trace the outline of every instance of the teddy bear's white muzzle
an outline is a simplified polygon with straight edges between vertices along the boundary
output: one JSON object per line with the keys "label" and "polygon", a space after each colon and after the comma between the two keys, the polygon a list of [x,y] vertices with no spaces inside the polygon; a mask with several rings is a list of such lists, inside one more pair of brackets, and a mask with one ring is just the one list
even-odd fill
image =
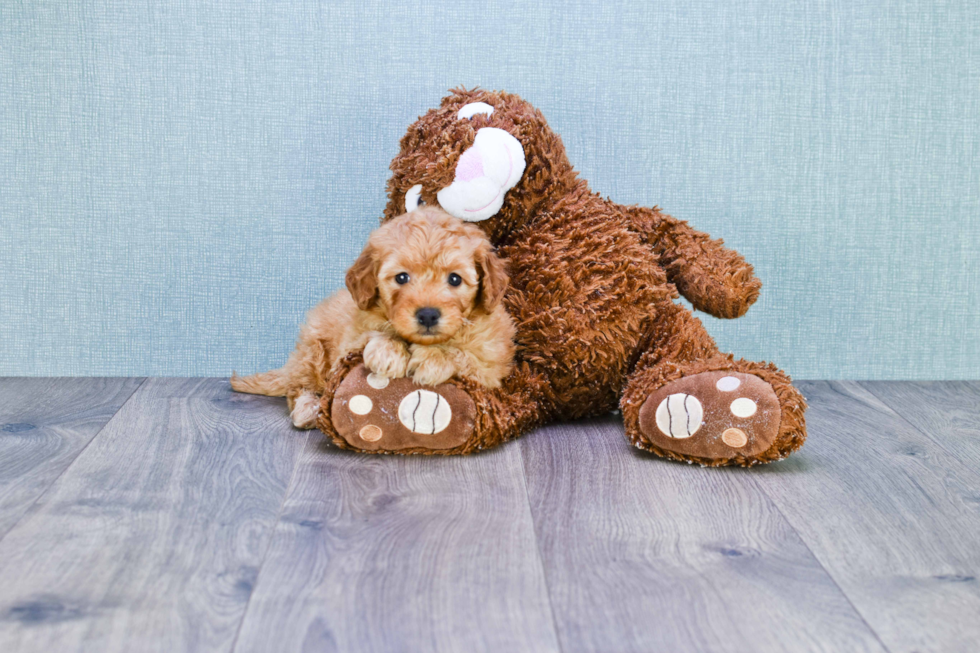
{"label": "teddy bear's white muzzle", "polygon": [[473,145],[462,154],[457,164],[453,183],[437,193],[439,204],[449,213],[465,221],[482,221],[495,215],[501,208],[506,192],[516,185],[525,170],[525,158],[523,149],[519,141],[505,130],[486,127],[478,131]]}

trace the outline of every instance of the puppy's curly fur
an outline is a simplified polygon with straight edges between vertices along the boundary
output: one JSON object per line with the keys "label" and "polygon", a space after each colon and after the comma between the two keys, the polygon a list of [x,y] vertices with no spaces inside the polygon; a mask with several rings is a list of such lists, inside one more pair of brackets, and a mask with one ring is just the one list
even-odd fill
{"label": "puppy's curly fur", "polygon": [[470,379],[489,388],[497,388],[510,370],[513,358],[515,328],[501,302],[509,281],[505,266],[482,231],[432,206],[399,216],[373,232],[364,250],[347,273],[346,288],[320,303],[307,314],[294,351],[283,368],[245,377],[232,376],[231,385],[238,392],[287,397],[294,426],[313,429],[319,409],[319,396],[330,373],[349,353],[363,349],[364,363],[372,372],[392,378],[410,376],[420,385],[438,385],[455,376]]}

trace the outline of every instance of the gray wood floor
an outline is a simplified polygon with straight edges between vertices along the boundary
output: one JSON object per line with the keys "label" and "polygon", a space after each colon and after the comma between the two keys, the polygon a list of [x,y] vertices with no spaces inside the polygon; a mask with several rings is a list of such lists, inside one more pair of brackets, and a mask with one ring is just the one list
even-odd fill
{"label": "gray wood floor", "polygon": [[485,454],[462,458],[363,456],[328,446],[319,433],[292,430],[282,400],[233,394],[224,379],[0,379],[0,651],[711,651],[980,651],[980,384],[965,382],[923,383],[803,382],[811,437],[801,453],[765,468],[709,470],[663,461],[628,447],[617,417],[551,426]]}

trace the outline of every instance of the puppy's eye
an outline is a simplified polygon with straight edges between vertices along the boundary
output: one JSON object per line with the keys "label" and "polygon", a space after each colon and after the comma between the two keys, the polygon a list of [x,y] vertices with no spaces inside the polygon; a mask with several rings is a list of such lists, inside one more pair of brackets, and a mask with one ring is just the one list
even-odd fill
{"label": "puppy's eye", "polygon": [[462,283],[462,279],[459,275],[455,273],[451,273],[448,278],[448,283],[452,286],[458,286]]}
{"label": "puppy's eye", "polygon": [[404,272],[395,275],[395,280],[399,285],[403,285],[409,282],[409,275]]}

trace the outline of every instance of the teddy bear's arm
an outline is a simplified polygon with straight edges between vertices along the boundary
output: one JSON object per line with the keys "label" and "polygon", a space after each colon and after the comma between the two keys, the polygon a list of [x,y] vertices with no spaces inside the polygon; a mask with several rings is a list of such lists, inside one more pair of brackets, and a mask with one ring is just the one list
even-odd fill
{"label": "teddy bear's arm", "polygon": [[712,239],[708,234],[695,230],[684,221],[672,217],[655,208],[651,209],[636,207],[631,217],[658,257],[670,280],[682,295],[689,300],[696,309],[720,318],[736,318],[742,316],[760,295],[761,281],[754,275],[753,268],[739,253],[724,246],[722,239]]}

